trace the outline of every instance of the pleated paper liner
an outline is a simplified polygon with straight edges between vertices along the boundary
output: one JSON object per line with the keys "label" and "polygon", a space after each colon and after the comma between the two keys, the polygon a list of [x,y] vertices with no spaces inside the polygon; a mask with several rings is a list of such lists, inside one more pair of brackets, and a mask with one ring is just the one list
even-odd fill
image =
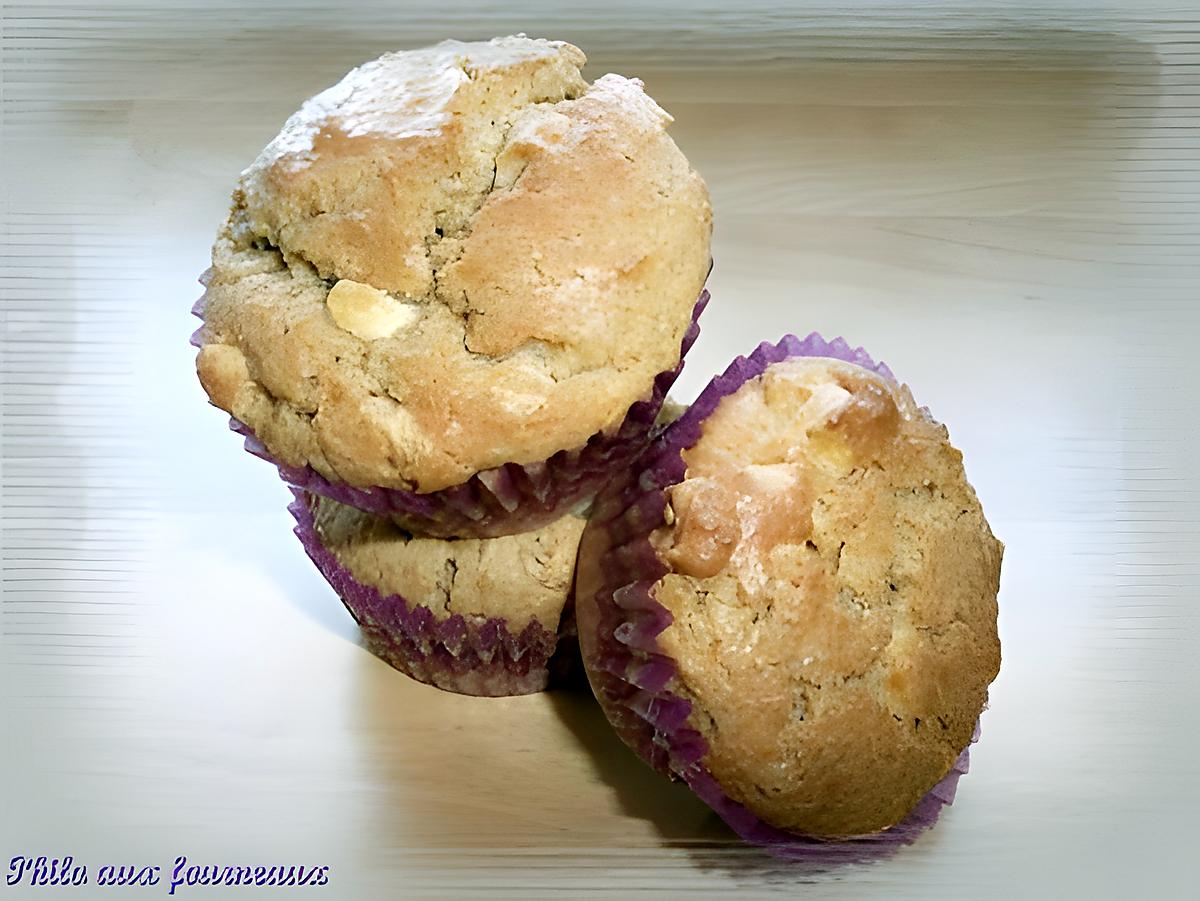
{"label": "pleated paper liner", "polygon": [[[582,448],[560,451],[546,460],[526,465],[511,463],[477,473],[460,485],[425,493],[382,487],[359,487],[332,481],[309,466],[294,467],[278,463],[247,425],[232,418],[231,428],[244,436],[247,451],[278,466],[283,479],[295,487],[392,520],[409,531],[432,537],[494,537],[538,529],[594,495],[613,475],[629,465],[647,445],[666,396],[684,366],[684,358],[699,334],[699,318],[710,298],[706,289],[693,307],[692,318],[682,340],[678,365],[655,376],[648,396],[632,404],[618,428],[611,434],[595,433]],[[204,298],[200,298],[192,312],[202,318]],[[199,344],[198,332],[191,343]]]}
{"label": "pleated paper liner", "polygon": [[656,637],[673,622],[670,613],[653,598],[653,588],[670,570],[650,542],[651,532],[665,524],[666,489],[682,480],[687,469],[681,454],[699,439],[703,422],[724,398],[774,364],[790,357],[830,357],[860,365],[894,381],[891,371],[860,348],[851,348],[842,338],[829,342],[814,333],[803,340],[791,335],[774,345],[765,342],[747,357],[738,357],[721,376],[715,378],[688,411],[651,447],[637,465],[606,487],[597,498],[581,547],[577,577],[576,606],[584,662],[596,696],[621,738],[644,760],[660,772],[682,780],[743,839],[766,847],[774,854],[798,859],[818,867],[881,857],[910,842],[936,821],[942,809],[953,801],[958,780],[968,769],[968,750],[964,748],[948,772],[899,824],[878,833],[836,840],[792,834],[773,827],[727,795],[702,762],[709,749],[703,736],[688,724],[692,703],[671,690],[677,664],[660,646]]}
{"label": "pleated paper liner", "polygon": [[536,693],[548,687],[553,675],[564,675],[570,671],[571,660],[559,661],[556,655],[562,637],[562,652],[567,655],[577,654],[573,617],[565,609],[562,628],[554,632],[534,621],[515,629],[503,618],[466,617],[457,613],[449,615],[396,594],[387,595],[357,579],[322,542],[315,525],[310,495],[293,487],[294,500],[288,508],[297,522],[294,530],[308,554],[359,625],[371,651],[397,669],[416,680],[450,691],[477,696],[504,696]]}

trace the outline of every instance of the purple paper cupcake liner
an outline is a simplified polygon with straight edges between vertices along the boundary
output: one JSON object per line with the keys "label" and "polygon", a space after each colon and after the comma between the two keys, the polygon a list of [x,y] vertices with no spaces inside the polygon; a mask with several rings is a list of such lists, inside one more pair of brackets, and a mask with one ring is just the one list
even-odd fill
{"label": "purple paper cupcake liner", "polygon": [[505,618],[469,619],[457,613],[447,617],[397,594],[387,595],[359,581],[322,542],[316,530],[309,495],[293,487],[294,500],[288,507],[297,524],[294,530],[307,553],[359,625],[371,651],[398,670],[419,681],[456,693],[494,697],[536,693],[549,687],[552,673],[569,673],[570,661],[559,661],[557,652],[570,652],[574,648],[573,617],[569,619],[565,643],[559,647],[560,633],[552,632],[533,621],[518,632],[511,631]]}
{"label": "purple paper cupcake liner", "polygon": [[[632,404],[614,435],[594,434],[582,448],[560,451],[546,460],[526,465],[510,463],[475,474],[462,484],[427,493],[380,487],[359,488],[331,481],[308,465],[297,467],[277,463],[247,425],[233,418],[229,427],[245,437],[245,450],[277,466],[283,479],[293,486],[379,516],[388,517],[407,530],[433,537],[496,537],[536,529],[561,516],[577,504],[590,498],[617,472],[630,464],[649,443],[654,425],[668,392],[684,366],[684,358],[699,335],[699,318],[711,297],[705,288],[694,306],[690,323],[682,340],[678,365],[655,376],[649,397]],[[193,307],[193,314],[203,319],[204,296]],[[199,346],[199,329],[192,337],[192,344]]]}
{"label": "purple paper cupcake liner", "polygon": [[670,570],[651,545],[650,534],[665,523],[666,489],[682,480],[687,469],[681,454],[699,440],[702,425],[723,398],[766,371],[770,365],[792,357],[829,357],[859,365],[896,381],[886,365],[874,361],[862,348],[851,348],[841,337],[829,343],[815,332],[802,340],[790,334],[776,344],[762,343],[750,356],[736,358],[721,376],[714,379],[684,415],[656,440],[639,462],[607,486],[597,498],[580,548],[576,609],[592,604],[596,619],[592,635],[581,635],[583,658],[593,690],[618,734],[640,757],[660,772],[682,780],[743,839],[816,866],[876,858],[910,842],[935,822],[942,808],[952,802],[959,778],[968,770],[968,751],[964,748],[948,773],[899,824],[880,832],[841,840],[791,834],[768,824],[727,795],[702,762],[709,749],[704,737],[688,724],[692,703],[671,690],[677,667],[656,639],[673,621],[672,614],[653,597],[653,588]]}

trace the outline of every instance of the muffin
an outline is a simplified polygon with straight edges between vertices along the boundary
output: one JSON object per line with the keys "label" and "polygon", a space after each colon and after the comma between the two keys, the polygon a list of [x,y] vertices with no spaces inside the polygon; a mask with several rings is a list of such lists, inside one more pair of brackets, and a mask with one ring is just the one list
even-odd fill
{"label": "muffin", "polygon": [[1002,555],[945,429],[867,353],[814,336],[761,345],[749,358],[738,358],[657,441],[628,473],[601,492],[580,548],[576,600],[580,647],[592,688],[623,740],[654,767],[684,781],[746,839],[830,848],[823,840],[868,835],[885,842],[909,841],[950,799],[1000,661],[996,599]]}
{"label": "muffin", "polygon": [[644,93],[641,81],[609,74],[590,84],[580,74],[585,55],[569,43],[511,37],[478,43],[445,42],[423,50],[384,54],[305,103],[243,174],[215,244],[199,314],[197,373],[211,401],[230,414],[252,451],[277,463],[290,484],[393,520],[425,535],[484,537],[526,531],[557,519],[638,454],[696,332],[710,260],[711,211],[706,186],[665,131],[672,118]]}
{"label": "muffin", "polygon": [[462,694],[498,696],[534,693],[547,687],[559,650],[566,670],[577,653],[571,602],[576,554],[585,519],[574,512],[534,531],[488,539],[438,539],[412,535],[391,521],[294,488],[294,502],[289,508],[298,523],[295,530],[307,552],[358,623],[370,649],[389,664],[417,680]]}

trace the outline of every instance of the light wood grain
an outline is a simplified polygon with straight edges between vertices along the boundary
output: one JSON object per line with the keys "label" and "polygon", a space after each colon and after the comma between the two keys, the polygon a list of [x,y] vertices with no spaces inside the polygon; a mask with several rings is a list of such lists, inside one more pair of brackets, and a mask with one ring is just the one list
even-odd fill
{"label": "light wood grain", "polygon": [[[334,867],[329,892],[344,898],[664,894],[837,897],[1186,897],[1200,783],[1195,756],[1200,522],[1196,337],[1200,332],[1200,16],[1193,5],[1152,3],[606,4],[586,12],[549,3],[138,3],[0,3],[0,292],[0,855],[69,853],[90,862],[322,863]],[[1007,544],[1001,603],[1005,661],[961,795],[938,827],[888,862],[808,875],[741,845],[688,792],[659,780],[622,749],[587,696],[564,694],[494,701],[451,696],[406,680],[360,649],[355,627],[290,535],[285,492],[264,464],[243,453],[193,379],[187,314],[233,179],[301,99],[383,49],[522,30],[574,40],[590,53],[589,73],[635,73],[675,116],[674,135],[712,186],[717,218],[712,304],[676,394],[687,401],[736,354],[789,331],[843,334],[885,359],[951,429],[996,532]]]}

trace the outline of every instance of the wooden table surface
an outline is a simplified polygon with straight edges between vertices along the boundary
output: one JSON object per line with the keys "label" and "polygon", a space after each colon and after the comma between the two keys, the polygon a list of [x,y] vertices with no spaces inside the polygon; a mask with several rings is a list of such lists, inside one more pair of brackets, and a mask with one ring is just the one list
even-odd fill
{"label": "wooden table surface", "polygon": [[[659,894],[832,897],[1194,897],[1199,664],[1200,494],[1197,337],[1200,333],[1200,11],[1194,3],[845,3],[823,7],[762,3],[605,3],[584,11],[548,3],[0,3],[0,122],[3,144],[0,276],[0,857],[71,854],[94,870],[106,864],[330,865],[326,897],[353,898]],[[284,486],[245,452],[193,379],[189,310],[234,178],[302,99],[384,49],[519,31],[573,40],[590,53],[587,74],[636,73],[676,118],[673,135],[711,185],[716,214],[712,303],[676,394],[686,402],[735,355],[786,332],[843,334],[885,360],[950,429],[1006,554],[1000,603],[1004,660],[969,773],[940,825],[891,860],[807,874],[741,845],[691,794],[652,775],[613,736],[589,696],[558,693],[497,701],[453,696],[407,680],[360,648],[356,627],[290,535]],[[0,887],[0,897],[111,897],[118,890]],[[179,896],[248,898],[255,890],[192,887]]]}

